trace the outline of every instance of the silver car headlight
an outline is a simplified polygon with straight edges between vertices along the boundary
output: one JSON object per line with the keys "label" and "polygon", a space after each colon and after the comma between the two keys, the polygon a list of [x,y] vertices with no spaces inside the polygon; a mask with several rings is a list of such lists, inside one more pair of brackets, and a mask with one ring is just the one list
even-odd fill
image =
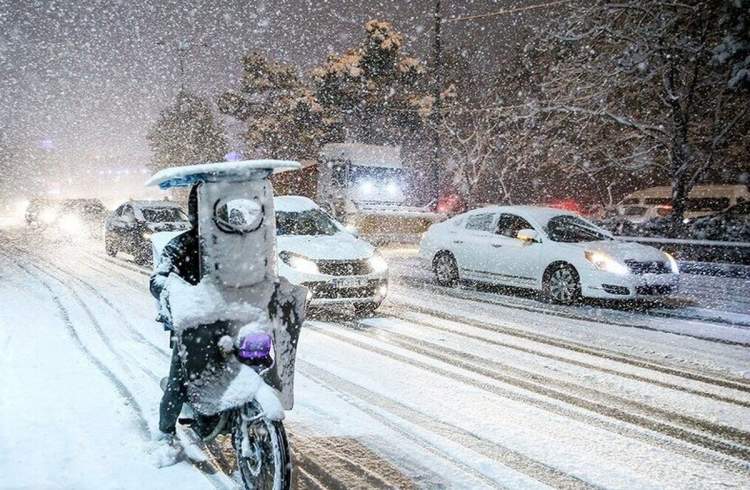
{"label": "silver car headlight", "polygon": [[43,223],[47,224],[51,224],[57,219],[58,215],[58,210],[52,207],[48,207],[41,210],[39,214],[39,218]]}
{"label": "silver car headlight", "polygon": [[679,274],[679,268],[677,262],[669,253],[663,252],[669,263],[671,270],[671,272],[675,274]]}
{"label": "silver car headlight", "polygon": [[586,259],[591,263],[599,270],[620,275],[625,275],[630,273],[629,268],[608,255],[604,253],[596,251],[586,251],[585,254]]}
{"label": "silver car headlight", "polygon": [[388,271],[388,265],[385,259],[379,254],[376,253],[368,259],[369,264],[371,269],[373,273],[382,273]]}
{"label": "silver car headlight", "polygon": [[310,274],[319,274],[320,272],[317,264],[312,260],[304,256],[284,251],[278,254],[283,262],[292,268],[300,272]]}

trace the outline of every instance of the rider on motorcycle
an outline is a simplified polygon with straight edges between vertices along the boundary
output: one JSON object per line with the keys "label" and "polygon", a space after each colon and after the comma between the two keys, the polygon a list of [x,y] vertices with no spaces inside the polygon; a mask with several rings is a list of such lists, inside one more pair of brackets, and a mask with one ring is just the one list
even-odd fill
{"label": "rider on motorcycle", "polygon": [[[192,186],[188,200],[188,215],[192,228],[172,239],[165,247],[159,259],[155,270],[150,279],[150,291],[158,302],[160,298],[169,273],[175,273],[190,284],[195,285],[200,281],[199,244],[197,220],[198,208],[196,186]],[[172,353],[168,380],[163,395],[160,405],[160,412],[159,429],[162,433],[158,439],[171,439],[175,434],[176,423],[186,397],[186,390],[178,353],[178,344],[171,338]],[[168,318],[160,315],[158,319],[164,324],[165,330],[171,331],[172,327]]]}
{"label": "rider on motorcycle", "polygon": [[175,436],[176,423],[183,406],[190,409],[192,434],[208,442],[221,434],[231,436],[240,476],[246,489],[258,487],[288,489],[291,481],[291,456],[283,425],[284,411],[293,408],[294,368],[297,343],[304,316],[306,289],[292,284],[277,275],[273,190],[269,180],[272,170],[279,168],[299,168],[299,162],[255,160],[177,167],[159,172],[146,183],[166,188],[192,186],[187,207],[193,229],[172,239],[158,255],[149,288],[159,302],[159,319],[170,332],[173,349],[169,377],[162,380],[164,393],[161,404],[155,463],[160,467],[176,463],[183,451]]}

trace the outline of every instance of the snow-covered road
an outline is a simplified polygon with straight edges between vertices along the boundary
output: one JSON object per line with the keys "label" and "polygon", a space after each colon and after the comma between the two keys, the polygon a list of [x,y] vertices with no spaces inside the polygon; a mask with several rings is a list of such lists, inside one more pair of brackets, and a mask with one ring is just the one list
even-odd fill
{"label": "snow-covered road", "polygon": [[[570,308],[553,307],[526,294],[471,287],[453,290],[437,287],[412,259],[391,258],[393,286],[388,300],[375,317],[361,320],[319,311],[306,323],[300,341],[295,410],[288,413],[287,424],[294,449],[299,488],[367,488],[374,487],[477,488],[596,487],[619,488],[747,488],[750,477],[750,286],[746,279],[684,277],[685,293],[676,303],[634,312],[609,304],[591,304]],[[157,380],[167,372],[167,337],[156,322],[145,271],[123,258],[106,258],[99,243],[74,244],[39,241],[16,230],[0,232],[0,488],[228,488],[234,483],[221,470],[230,466],[218,445],[206,450],[204,459],[157,470],[149,455],[160,395]]]}

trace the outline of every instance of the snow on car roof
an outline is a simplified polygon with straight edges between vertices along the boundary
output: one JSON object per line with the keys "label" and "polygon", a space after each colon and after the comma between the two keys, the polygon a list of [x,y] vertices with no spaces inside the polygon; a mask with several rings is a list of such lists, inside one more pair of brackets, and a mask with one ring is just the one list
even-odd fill
{"label": "snow on car roof", "polygon": [[354,143],[330,143],[323,146],[320,151],[320,155],[325,159],[332,160],[346,160],[357,166],[363,166],[386,167],[399,168],[403,167],[400,156],[400,147],[396,146],[390,146],[374,145]]}
{"label": "snow on car roof", "polygon": [[489,206],[472,210],[465,214],[474,214],[486,212],[504,212],[517,214],[523,217],[534,219],[541,224],[545,224],[550,219],[555,216],[564,215],[578,216],[576,213],[559,208],[525,205],[512,205],[508,206]]}
{"label": "snow on car roof", "polygon": [[163,189],[175,187],[187,187],[199,182],[213,182],[221,180],[242,179],[263,178],[270,172],[278,171],[282,169],[300,169],[300,163],[296,161],[282,160],[247,160],[243,161],[222,162],[183,166],[167,168],[158,172],[145,183],[146,186],[158,186]]}
{"label": "snow on car roof", "polygon": [[128,201],[133,207],[138,208],[166,207],[172,207],[179,208],[183,207],[179,203],[174,201],[158,200],[131,200],[133,201]]}
{"label": "snow on car roof", "polygon": [[274,201],[275,211],[286,212],[300,212],[318,208],[317,204],[309,198],[301,196],[275,196]]}

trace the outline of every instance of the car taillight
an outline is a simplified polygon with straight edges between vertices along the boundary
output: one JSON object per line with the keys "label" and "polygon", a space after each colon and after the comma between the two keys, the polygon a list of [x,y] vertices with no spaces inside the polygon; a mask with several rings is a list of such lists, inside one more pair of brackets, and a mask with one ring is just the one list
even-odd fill
{"label": "car taillight", "polygon": [[244,336],[240,343],[240,348],[238,354],[241,360],[248,361],[252,363],[257,363],[269,359],[272,346],[272,339],[270,335],[263,333],[255,333]]}

